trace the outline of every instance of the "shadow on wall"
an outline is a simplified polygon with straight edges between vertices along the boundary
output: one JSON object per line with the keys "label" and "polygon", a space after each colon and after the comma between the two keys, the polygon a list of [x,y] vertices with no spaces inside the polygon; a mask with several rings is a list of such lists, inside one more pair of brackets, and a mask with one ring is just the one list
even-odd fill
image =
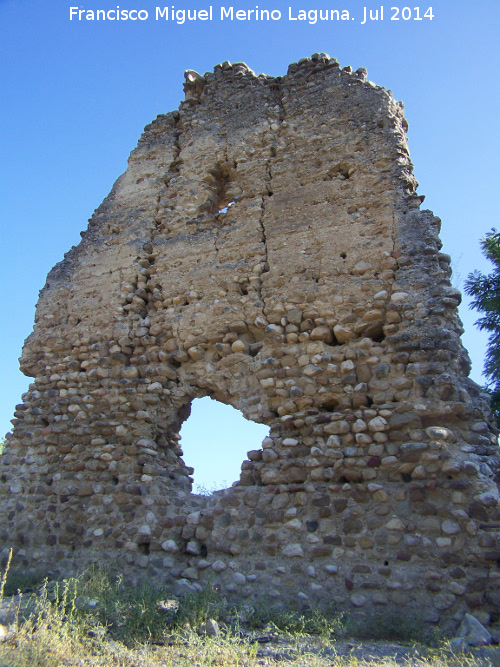
{"label": "shadow on wall", "polygon": [[180,432],[181,438],[180,444],[184,453],[183,458],[187,466],[192,466],[194,470],[193,494],[210,495],[213,491],[229,487],[239,479],[241,464],[247,457],[247,451],[261,449],[262,440],[269,434],[269,426],[252,422],[244,418],[241,412],[230,406],[207,397],[194,399],[191,406],[191,415],[183,424]]}

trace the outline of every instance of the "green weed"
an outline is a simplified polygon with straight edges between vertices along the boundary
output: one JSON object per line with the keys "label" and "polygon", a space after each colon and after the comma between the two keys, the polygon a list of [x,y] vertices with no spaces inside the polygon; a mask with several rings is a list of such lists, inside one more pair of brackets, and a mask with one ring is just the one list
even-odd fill
{"label": "green weed", "polygon": [[322,638],[329,638],[340,633],[343,627],[343,615],[332,608],[322,609],[318,608],[302,612],[285,609],[280,607],[274,608],[262,606],[253,607],[247,618],[248,624],[254,628],[264,628],[269,627],[282,633],[289,634],[318,636]]}
{"label": "green weed", "polygon": [[4,596],[4,592],[6,587],[7,579],[13,554],[13,550],[11,549],[8,557],[6,567],[4,572],[0,578],[0,600],[2,600]]}
{"label": "green weed", "polygon": [[439,646],[443,640],[443,636],[437,627],[431,627],[421,619],[414,616],[409,617],[403,614],[393,612],[387,610],[382,614],[364,618],[348,617],[345,622],[345,630],[348,635],[361,639],[370,640],[380,640],[423,644],[427,646]]}
{"label": "green weed", "polygon": [[6,583],[5,581],[4,595],[9,596],[14,595],[20,592],[25,594],[33,592],[41,587],[45,579],[46,574],[35,570],[24,573],[10,573]]}
{"label": "green weed", "polygon": [[88,625],[95,623],[105,627],[112,638],[130,646],[146,642],[161,643],[169,633],[175,632],[187,625],[195,629],[211,618],[219,620],[222,610],[222,604],[210,583],[203,591],[186,595],[178,601],[171,600],[171,593],[167,588],[145,581],[134,587],[124,584],[122,576],[114,577],[104,569],[92,568],[78,579],[78,594],[75,599],[76,606],[81,617],[85,617]]}

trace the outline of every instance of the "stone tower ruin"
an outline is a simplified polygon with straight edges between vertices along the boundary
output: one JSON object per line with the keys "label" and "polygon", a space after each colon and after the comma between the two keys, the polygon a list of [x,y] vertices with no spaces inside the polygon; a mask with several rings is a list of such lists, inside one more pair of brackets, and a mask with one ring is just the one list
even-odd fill
{"label": "stone tower ruin", "polygon": [[[402,105],[386,90],[366,80],[366,71],[343,68],[323,53],[290,65],[285,77],[258,76],[243,63],[218,65],[212,73],[186,72],[185,99],[178,110],[159,117],[146,127],[126,170],[92,218],[80,242],[50,272],[39,299],[34,328],[23,349],[20,369],[34,380],[15,413],[14,427],[0,460],[0,539],[4,557],[12,546],[15,567],[72,573],[95,561],[174,585],[178,591],[199,589],[213,579],[226,597],[307,606],[333,600],[342,610],[368,614],[391,608],[452,627],[470,610],[484,623],[497,621],[500,598],[500,557],[496,435],[485,394],[468,378],[469,358],[460,341],[459,292],[450,285],[450,257],[440,252],[439,219],[422,207],[407,148]],[[230,488],[207,499],[191,494],[190,468],[183,463],[178,433],[195,397],[210,396],[241,411],[247,419],[269,425],[270,433],[243,461],[240,479]]]}

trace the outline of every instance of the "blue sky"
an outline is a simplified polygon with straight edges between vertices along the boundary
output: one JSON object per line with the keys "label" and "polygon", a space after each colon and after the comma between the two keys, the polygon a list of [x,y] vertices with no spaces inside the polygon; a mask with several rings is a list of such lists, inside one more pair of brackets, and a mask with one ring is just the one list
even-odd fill
{"label": "blue sky", "polygon": [[[477,268],[487,271],[491,269],[480,253],[479,240],[491,227],[500,226],[498,209],[500,88],[497,79],[500,63],[500,5],[497,0],[439,0],[431,3],[406,0],[384,4],[384,20],[361,25],[365,4],[356,0],[283,2],[279,0],[255,3],[233,2],[235,9],[277,9],[283,14],[280,22],[219,21],[221,3],[212,4],[214,21],[178,23],[155,19],[155,3],[145,0],[113,2],[105,0],[80,4],[58,0],[0,0],[0,77],[2,93],[0,101],[0,249],[2,256],[0,351],[0,431],[6,432],[15,407],[30,381],[17,370],[23,340],[32,330],[35,303],[48,271],[80,237],[88,219],[126,167],[126,161],[144,126],[158,114],[177,108],[182,97],[183,70],[211,71],[216,63],[245,61],[253,70],[273,75],[284,74],[289,63],[321,50],[338,59],[342,66],[367,67],[369,79],[392,90],[396,98],[404,101],[409,125],[409,144],[420,192],[426,195],[425,205],[442,218],[444,250],[453,256],[454,284],[460,288],[468,273]],[[150,13],[147,21],[69,21],[70,5],[92,10],[142,9]],[[480,382],[486,340],[472,326],[477,316],[465,307],[460,310],[466,329],[464,340],[473,360],[472,378]],[[296,17],[300,9],[348,9],[351,21],[288,21],[289,6]],[[393,6],[410,8],[411,20],[390,21]],[[185,0],[174,3],[176,9],[208,9],[209,3]],[[431,5],[434,20],[414,21],[417,5],[422,17]],[[203,456],[195,449],[188,463]],[[367,9],[380,9],[381,3],[371,3]]]}

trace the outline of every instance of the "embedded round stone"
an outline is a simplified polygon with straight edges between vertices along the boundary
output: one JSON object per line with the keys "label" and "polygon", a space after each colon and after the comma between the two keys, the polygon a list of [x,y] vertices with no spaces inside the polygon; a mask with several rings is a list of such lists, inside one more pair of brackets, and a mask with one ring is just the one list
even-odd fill
{"label": "embedded round stone", "polygon": [[282,550],[282,554],[287,557],[293,558],[294,557],[304,557],[304,553],[302,548],[300,544],[290,544],[285,546]]}

